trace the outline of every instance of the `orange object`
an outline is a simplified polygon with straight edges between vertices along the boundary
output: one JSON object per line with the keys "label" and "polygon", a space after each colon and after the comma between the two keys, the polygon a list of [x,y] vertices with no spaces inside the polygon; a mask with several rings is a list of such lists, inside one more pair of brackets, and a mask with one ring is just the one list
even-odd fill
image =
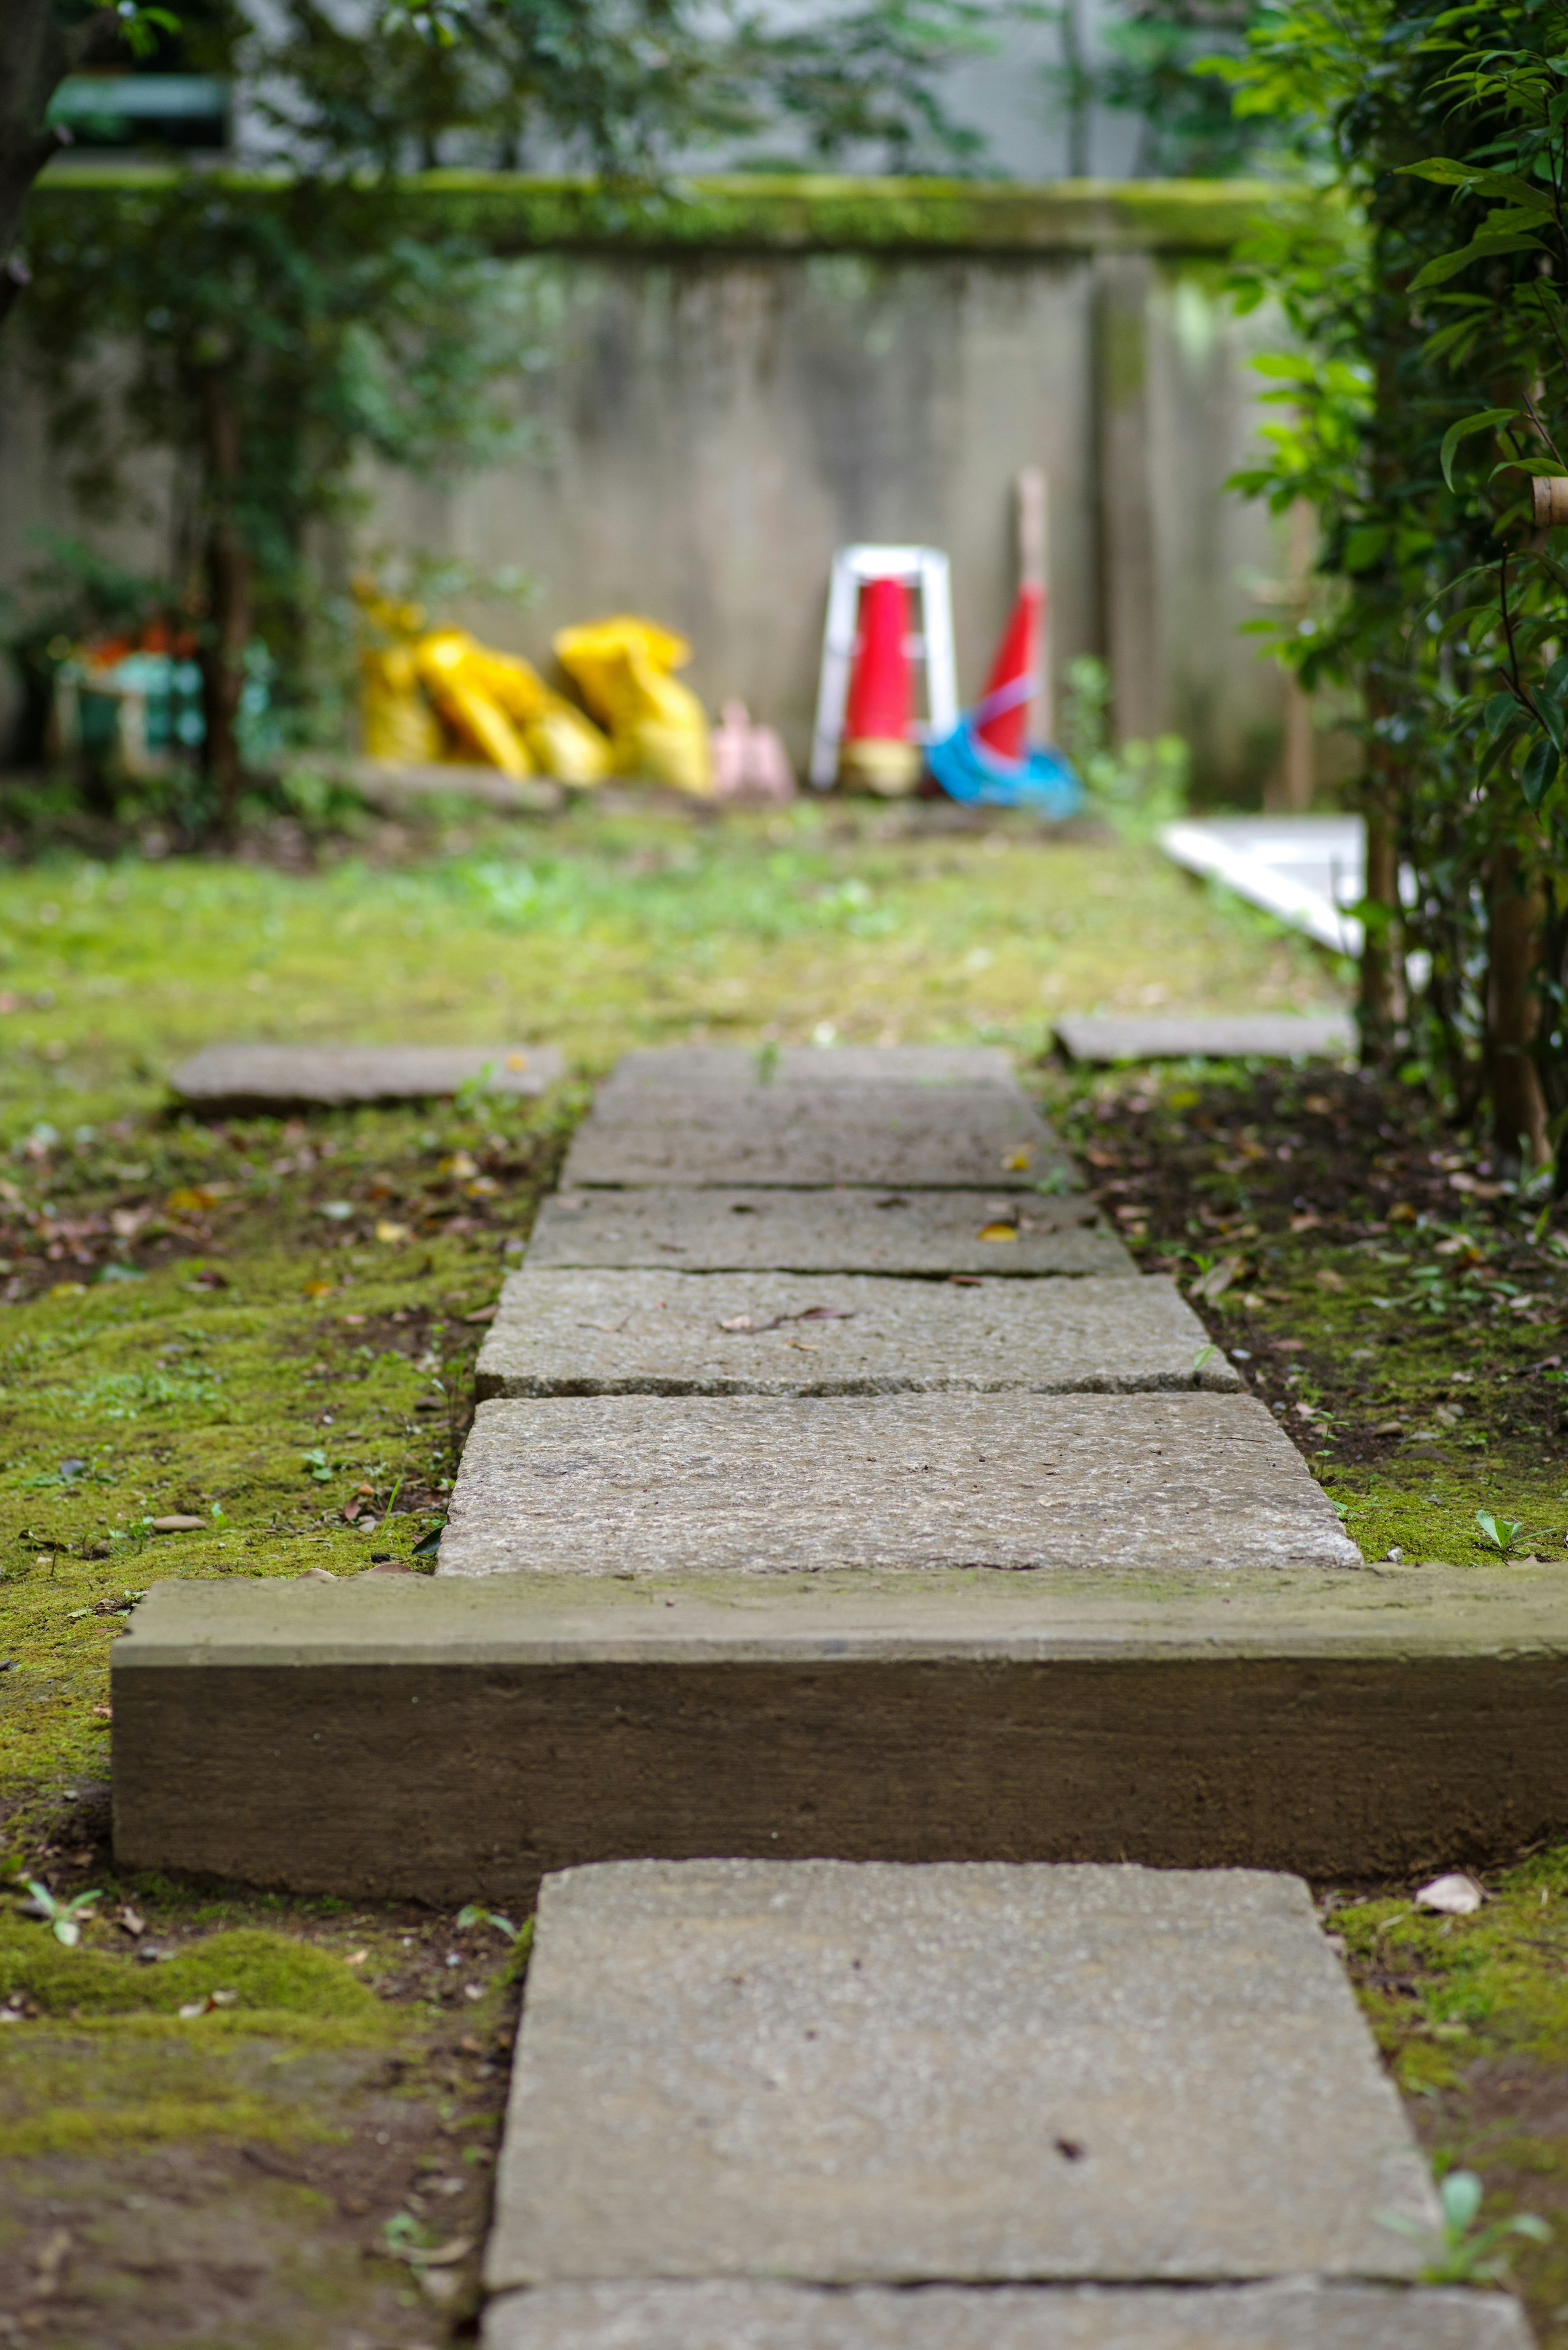
{"label": "orange object", "polygon": [[919,777],[921,755],[909,735],[913,702],[911,671],[907,647],[908,596],[903,581],[885,577],[866,582],[860,594],[859,637],[846,704],[840,754],[840,773],[846,782],[859,783],[889,796],[911,790]]}
{"label": "orange object", "polygon": [[1044,589],[1037,584],[1026,582],[1020,588],[1014,607],[996,655],[972,728],[977,738],[999,756],[1017,763],[1026,754],[1028,707],[1036,689],[1036,657],[1038,636],[1044,606]]}

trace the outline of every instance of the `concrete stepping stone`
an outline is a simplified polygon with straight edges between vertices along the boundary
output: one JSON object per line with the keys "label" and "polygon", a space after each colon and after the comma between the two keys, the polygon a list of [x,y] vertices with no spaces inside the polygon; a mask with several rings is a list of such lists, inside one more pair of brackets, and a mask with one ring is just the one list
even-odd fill
{"label": "concrete stepping stone", "polygon": [[558,2285],[501,2296],[485,2312],[483,2350],[1532,2350],[1533,2337],[1518,2303],[1500,2293],[1448,2288],[1407,2289],[1297,2281],[1216,2288],[1017,2287],[824,2288],[724,2281]]}
{"label": "concrete stepping stone", "polygon": [[233,1044],[207,1045],[180,1066],[171,1079],[174,1092],[190,1107],[207,1111],[267,1111],[315,1107],[337,1107],[449,1097],[482,1078],[489,1091],[530,1097],[542,1094],[566,1073],[560,1051],[548,1045],[339,1046]]}
{"label": "concrete stepping stone", "polygon": [[1137,1275],[1137,1265],[1116,1233],[1096,1225],[1097,1203],[1088,1194],[994,1196],[982,1191],[815,1190],[802,1194],[784,1190],[657,1187],[641,1190],[585,1190],[552,1194],[542,1202],[528,1246],[526,1264],[533,1268],[670,1266],[694,1273],[757,1270],[862,1273],[915,1276]]}
{"label": "concrete stepping stone", "polygon": [[601,1095],[573,1138],[562,1176],[563,1185],[815,1187],[837,1184],[952,1189],[1073,1191],[1083,1188],[1056,1139],[1024,1097],[999,1086],[828,1086],[759,1087],[747,1092],[704,1085],[670,1093],[648,1087]]}
{"label": "concrete stepping stone", "polygon": [[869,1084],[993,1086],[1018,1090],[1012,1055],[1001,1047],[923,1045],[874,1046],[676,1046],[634,1049],[622,1055],[597,1090],[600,1100],[647,1089],[682,1092],[705,1084],[734,1090],[805,1085],[863,1087]]}
{"label": "concrete stepping stone", "polygon": [[1139,1861],[1290,1867],[1328,1883],[1406,1876],[1454,1851],[1511,1853],[1552,1835],[1568,1814],[1568,1743],[1562,1736],[1562,1575],[1552,1567],[1245,1570],[1222,1576],[993,1574],[634,1575],[629,1558],[617,1574],[173,1580],[154,1586],[112,1648],[115,1848],[119,1864],[358,1898],[529,1903],[545,1871],[626,1856]]}
{"label": "concrete stepping stone", "polygon": [[1060,1047],[1075,1061],[1102,1064],[1193,1057],[1278,1059],[1342,1057],[1356,1049],[1355,1024],[1346,1015],[1320,1016],[1268,1014],[1166,1016],[1069,1014],[1057,1019],[1054,1031]]}
{"label": "concrete stepping stone", "polygon": [[1247,1568],[1360,1567],[1361,1556],[1289,1440],[1254,1398],[1202,1394],[1051,1395],[1012,1393],[826,1398],[614,1396],[482,1402],[463,1453],[439,1553],[439,1575],[807,1573],[841,1568],[893,1573],[979,1566],[1010,1571],[1222,1576]]}
{"label": "concrete stepping stone", "polygon": [[1348,2282],[1413,2279],[1424,2250],[1379,2214],[1438,2230],[1437,2200],[1401,2106],[1300,1879],[1261,1872],[701,1859],[585,1867],[544,1881],[514,2068],[486,2278],[493,2292],[594,2281],[724,2278],[837,2286],[1069,2282],[1209,2284],[1294,2276]]}
{"label": "concrete stepping stone", "polygon": [[475,1367],[480,1398],[630,1395],[873,1395],[906,1392],[1240,1390],[1241,1380],[1168,1278],[1031,1282],[975,1280],[973,1286],[859,1275],[699,1274],[647,1270],[538,1271],[531,1266],[509,1278]]}

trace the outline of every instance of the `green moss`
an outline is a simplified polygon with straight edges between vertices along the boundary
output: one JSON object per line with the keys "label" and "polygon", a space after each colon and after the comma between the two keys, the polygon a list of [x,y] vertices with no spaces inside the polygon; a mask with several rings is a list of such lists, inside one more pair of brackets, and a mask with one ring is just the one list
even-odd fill
{"label": "green moss", "polygon": [[371,1991],[338,1959],[294,1939],[256,1929],[217,1933],[169,1958],[150,1964],[83,1946],[67,1948],[40,1922],[0,1918],[0,2001],[20,1995],[47,2016],[76,2018],[170,2014],[220,1991],[234,1995],[225,2016],[238,2019],[255,2013],[308,2017],[376,2030],[384,2024],[386,2012]]}
{"label": "green moss", "polygon": [[320,2110],[320,2092],[332,2079],[364,2071],[365,2058],[337,2053],[356,2045],[350,2034],[326,2053],[285,2032],[264,2030],[256,2020],[244,2038],[210,2032],[211,2016],[196,2022],[113,2029],[87,2033],[29,2024],[7,2026],[5,2065],[0,2074],[0,2157],[76,2154],[192,2139],[341,2142],[350,2134]]}
{"label": "green moss", "polygon": [[[831,175],[708,175],[662,188],[602,182],[587,178],[444,170],[410,176],[390,198],[408,220],[473,235],[501,252],[580,248],[800,250],[1020,251],[1129,249],[1195,253],[1226,251],[1251,226],[1270,186],[1237,181],[1062,182],[1043,185],[957,180]],[[178,175],[165,167],[74,161],[51,167],[34,199],[35,216],[46,226],[52,207],[171,186]],[[272,184],[264,174],[231,172],[214,175],[221,185],[266,203]]]}

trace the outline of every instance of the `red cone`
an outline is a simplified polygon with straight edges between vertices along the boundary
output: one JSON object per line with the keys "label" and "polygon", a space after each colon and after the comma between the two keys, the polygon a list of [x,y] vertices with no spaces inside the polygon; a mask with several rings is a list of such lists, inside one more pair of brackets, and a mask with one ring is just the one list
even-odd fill
{"label": "red cone", "polygon": [[878,792],[896,795],[912,789],[919,779],[921,756],[909,734],[912,714],[912,683],[907,650],[908,603],[906,586],[896,578],[867,581],[861,592],[859,644],[849,691],[841,744],[841,774],[845,781],[863,784]]}
{"label": "red cone", "polygon": [[912,703],[911,681],[905,644],[908,625],[906,588],[898,579],[883,578],[865,583],[860,600],[860,641],[849,692],[845,724],[845,740],[903,740],[907,735]]}
{"label": "red cone", "polygon": [[1027,584],[1022,587],[992,666],[984,694],[976,709],[973,733],[999,756],[1017,763],[1026,756],[1028,704],[1033,694],[1035,651],[1045,592],[1039,585]]}

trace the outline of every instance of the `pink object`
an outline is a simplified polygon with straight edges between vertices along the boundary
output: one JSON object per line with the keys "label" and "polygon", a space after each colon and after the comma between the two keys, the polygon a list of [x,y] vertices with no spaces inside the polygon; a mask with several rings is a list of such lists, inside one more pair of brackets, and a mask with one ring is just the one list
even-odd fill
{"label": "pink object", "polygon": [[743,702],[732,699],[722,705],[721,724],[711,733],[712,795],[718,800],[774,804],[788,802],[795,795],[795,780],[781,739],[774,728],[753,723]]}

